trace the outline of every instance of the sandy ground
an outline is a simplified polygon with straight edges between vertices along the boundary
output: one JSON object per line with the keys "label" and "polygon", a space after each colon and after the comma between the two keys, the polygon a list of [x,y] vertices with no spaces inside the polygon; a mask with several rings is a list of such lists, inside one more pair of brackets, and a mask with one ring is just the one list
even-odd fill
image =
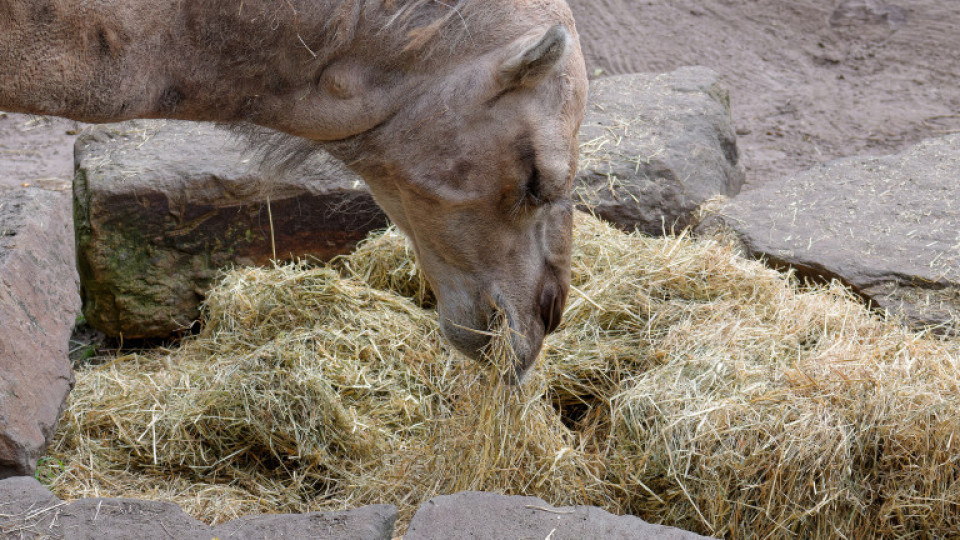
{"label": "sandy ground", "polygon": [[73,145],[76,133],[82,128],[83,124],[63,119],[0,113],[0,188],[20,186],[26,184],[31,186],[58,190],[69,189],[73,171]]}
{"label": "sandy ground", "polygon": [[956,0],[899,0],[896,5],[876,0],[677,0],[663,1],[615,0],[569,0],[578,21],[583,46],[591,74],[615,74],[642,71],[660,72],[691,64],[707,65],[721,73],[731,92],[733,114],[748,174],[748,184],[807,168],[819,162],[857,154],[879,155],[892,153],[925,138],[960,130],[960,3]]}
{"label": "sandy ground", "polygon": [[0,188],[26,185],[46,189],[59,190],[70,189],[70,182],[73,177],[73,143],[83,124],[69,120],[17,114],[0,113]]}
{"label": "sandy ground", "polygon": [[[569,0],[577,18],[590,73],[595,76],[642,71],[663,72],[684,65],[707,65],[721,73],[731,92],[733,111],[750,185],[845,155],[892,153],[925,138],[960,130],[960,0],[900,0],[897,5],[871,0]],[[74,122],[9,115],[0,119],[0,185],[42,184],[71,178],[73,135],[78,126]]]}

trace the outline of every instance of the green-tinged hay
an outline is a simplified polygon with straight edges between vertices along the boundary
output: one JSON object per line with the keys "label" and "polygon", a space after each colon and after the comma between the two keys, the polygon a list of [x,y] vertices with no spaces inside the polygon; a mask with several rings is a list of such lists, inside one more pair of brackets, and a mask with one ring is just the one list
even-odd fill
{"label": "green-tinged hay", "polygon": [[872,537],[948,537],[960,529],[960,342],[910,331],[867,310],[840,285],[809,286],[741,257],[725,242],[677,237],[660,239],[625,234],[583,215],[576,224],[572,290],[562,326],[548,339],[543,357],[522,386],[510,386],[509,328],[497,327],[485,362],[466,361],[450,350],[440,337],[431,297],[402,237],[391,231],[370,239],[355,253],[320,269],[296,265],[231,271],[206,299],[204,329],[174,350],[122,356],[81,370],[52,454],[56,468],[46,471],[58,496],[141,496],[175,501],[198,518],[217,522],[243,513],[334,509],[370,503],[398,504],[404,524],[418,505],[433,495],[473,489],[539,496],[554,504],[590,504],[726,538]]}

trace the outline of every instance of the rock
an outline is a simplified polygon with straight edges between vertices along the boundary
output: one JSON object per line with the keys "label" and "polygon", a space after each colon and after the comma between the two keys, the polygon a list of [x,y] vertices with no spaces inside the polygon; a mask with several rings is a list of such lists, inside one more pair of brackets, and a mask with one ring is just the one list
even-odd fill
{"label": "rock", "polygon": [[371,505],[344,512],[319,512],[295,515],[277,515],[246,517],[231,521],[216,528],[212,533],[219,538],[282,538],[297,539],[304,538],[358,540],[391,540],[397,515],[396,507],[389,505]]}
{"label": "rock", "polygon": [[720,208],[700,226],[701,231],[725,225],[736,233],[751,256],[764,257],[775,266],[795,268],[801,275],[824,279],[838,279],[877,306],[905,316],[911,322],[923,325],[945,325],[946,330],[960,330],[960,199],[956,182],[960,175],[960,134],[925,141],[899,154],[885,157],[857,157],[838,160],[745,192]]}
{"label": "rock", "polygon": [[59,524],[53,531],[69,538],[107,538],[121,540],[137,540],[151,538],[167,538],[209,540],[213,538],[228,538],[240,540],[320,538],[334,540],[390,540],[397,515],[396,507],[382,505],[365,507],[343,512],[319,512],[304,514],[282,514],[244,517],[214,528],[188,516],[174,503],[128,499],[83,499],[56,510]]}
{"label": "rock", "polygon": [[79,301],[74,257],[68,184],[63,184],[62,191],[17,188],[0,191],[0,478],[32,474],[37,461],[54,434],[55,426],[74,381],[68,356],[69,339],[79,310]]}
{"label": "rock", "polygon": [[240,540],[320,538],[334,540],[391,540],[397,515],[396,507],[387,505],[375,505],[342,512],[319,512],[304,514],[284,514],[244,517],[213,528],[188,516],[177,505],[165,502],[106,498],[83,499],[69,504],[63,503],[32,477],[15,477],[0,481],[0,538],[108,538],[114,540],[136,540],[158,538],[209,540],[213,538],[228,538]]}
{"label": "rock", "polygon": [[73,170],[73,150],[76,134],[81,130],[83,125],[77,122],[60,118],[0,112],[0,188],[26,187],[22,184],[37,188],[60,189],[65,185],[68,189]]}
{"label": "rock", "polygon": [[416,513],[405,535],[405,540],[444,540],[454,538],[493,538],[571,540],[591,538],[634,540],[692,540],[706,537],[678,529],[647,523],[633,516],[616,516],[596,507],[581,506],[567,507],[553,507],[537,497],[511,496],[479,492],[463,492],[458,494],[435,497],[423,505]]}
{"label": "rock", "polygon": [[35,479],[27,476],[15,476],[0,481],[0,538],[22,539],[48,538],[57,512],[63,503]]}
{"label": "rock", "polygon": [[830,15],[829,22],[830,26],[853,26],[863,24],[888,25],[895,29],[903,26],[907,21],[907,12],[901,7],[883,3],[877,0],[842,0]]}
{"label": "rock", "polygon": [[700,67],[687,67],[662,75],[643,74],[621,75],[591,81],[590,101],[580,133],[581,150],[580,169],[575,182],[575,198],[582,202],[581,207],[622,228],[657,235],[692,225],[694,213],[703,202],[719,195],[732,196],[738,193],[745,179],[730,113],[729,96],[712,70]]}
{"label": "rock", "polygon": [[276,242],[276,255],[282,259],[313,257],[325,260],[348,251],[371,230],[385,226],[386,221],[361,179],[330,158],[316,156],[298,173],[266,179],[259,166],[226,131],[213,125],[168,121],[137,121],[97,128],[77,141],[74,196],[78,258],[84,314],[90,325],[110,335],[132,338],[165,336],[189,326],[198,316],[203,295],[220,269],[232,264],[266,264],[272,257],[272,239]]}
{"label": "rock", "polygon": [[211,540],[210,527],[186,515],[178,505],[169,502],[147,501],[128,499],[93,498],[80,500],[56,509],[57,518],[51,530],[52,536],[64,538],[130,540],[171,538],[182,539]]}

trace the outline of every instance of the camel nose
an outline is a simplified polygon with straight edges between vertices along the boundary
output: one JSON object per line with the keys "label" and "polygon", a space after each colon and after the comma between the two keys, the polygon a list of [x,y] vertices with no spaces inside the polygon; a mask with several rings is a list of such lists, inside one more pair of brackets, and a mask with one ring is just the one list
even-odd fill
{"label": "camel nose", "polygon": [[563,312],[565,301],[564,295],[556,285],[548,284],[543,289],[541,293],[540,304],[540,315],[544,325],[545,334],[553,333],[560,324]]}

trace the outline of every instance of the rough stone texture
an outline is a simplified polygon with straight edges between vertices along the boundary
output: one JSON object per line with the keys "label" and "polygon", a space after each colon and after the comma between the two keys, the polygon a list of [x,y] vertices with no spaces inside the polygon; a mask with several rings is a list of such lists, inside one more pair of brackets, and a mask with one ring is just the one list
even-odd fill
{"label": "rough stone texture", "polygon": [[960,330],[960,197],[957,190],[960,177],[960,134],[925,141],[897,155],[882,157],[857,157],[834,161],[802,173],[749,190],[720,208],[701,225],[702,230],[724,225],[735,231],[750,254],[767,258],[773,265],[795,267],[801,275],[841,280],[871,302],[920,324],[943,324],[948,331]]}
{"label": "rough stone texture", "polygon": [[0,539],[29,539],[49,537],[56,512],[64,504],[36,480],[27,476],[14,476],[0,481]]}
{"label": "rough stone texture", "polygon": [[79,309],[79,301],[71,229],[70,201],[67,184],[63,184],[60,191],[20,188],[0,190],[0,479],[13,475],[32,474],[37,460],[51,439],[66,397],[74,382],[68,355],[69,338]]}
{"label": "rough stone texture", "polygon": [[731,196],[738,193],[745,180],[731,118],[728,94],[712,70],[700,67],[687,67],[662,75],[643,74],[621,75],[591,81],[590,102],[580,134],[581,149],[580,168],[575,184],[576,198],[600,217],[628,231],[636,228],[644,232],[657,235],[691,225],[693,213],[706,200],[719,195]]}
{"label": "rough stone texture", "polygon": [[84,124],[65,119],[0,112],[0,188],[22,187],[24,183],[30,186],[51,189],[60,189],[66,183],[68,188],[73,170],[73,148],[77,133],[81,130]]}
{"label": "rough stone texture", "polygon": [[249,538],[278,539],[284,538],[295,539],[305,538],[357,540],[390,540],[393,535],[394,525],[397,518],[397,509],[390,505],[371,505],[344,512],[322,512],[294,515],[279,515],[246,517],[231,521],[216,528],[213,532],[218,538]]}
{"label": "rough stone texture", "polygon": [[258,160],[247,154],[228,132],[211,125],[170,121],[152,122],[138,121],[97,128],[77,140],[74,196],[78,259],[85,316],[90,325],[108,334],[130,338],[164,336],[190,325],[197,317],[202,296],[219,270],[230,264],[264,264],[272,258],[271,215],[277,256],[283,260],[308,256],[325,259],[348,251],[371,230],[386,225],[386,220],[359,178],[328,157],[313,158],[300,172],[264,180]]}
{"label": "rough stone texture", "polygon": [[117,540],[136,540],[169,538],[210,540],[210,527],[186,515],[176,504],[165,502],[102,498],[80,500],[56,509],[56,518],[51,529],[51,536],[80,540],[110,539]]}
{"label": "rough stone texture", "polygon": [[616,516],[596,507],[579,506],[569,507],[553,507],[537,497],[509,496],[479,492],[463,492],[458,494],[435,497],[423,505],[416,513],[404,538],[410,540],[484,539],[501,538],[539,540],[578,540],[588,538],[600,538],[608,540],[693,540],[705,537],[678,529],[649,523],[632,516]]}
{"label": "rough stone texture", "polygon": [[390,540],[397,516],[396,508],[388,505],[368,506],[348,511],[244,517],[216,527],[211,527],[186,515],[177,505],[171,503],[128,499],[84,499],[68,504],[61,502],[32,477],[15,477],[0,481],[0,538],[62,538],[74,540],[139,540],[159,538],[174,538],[180,540],[209,540],[213,538],[228,538],[240,540],[268,540],[318,538],[333,540]]}

